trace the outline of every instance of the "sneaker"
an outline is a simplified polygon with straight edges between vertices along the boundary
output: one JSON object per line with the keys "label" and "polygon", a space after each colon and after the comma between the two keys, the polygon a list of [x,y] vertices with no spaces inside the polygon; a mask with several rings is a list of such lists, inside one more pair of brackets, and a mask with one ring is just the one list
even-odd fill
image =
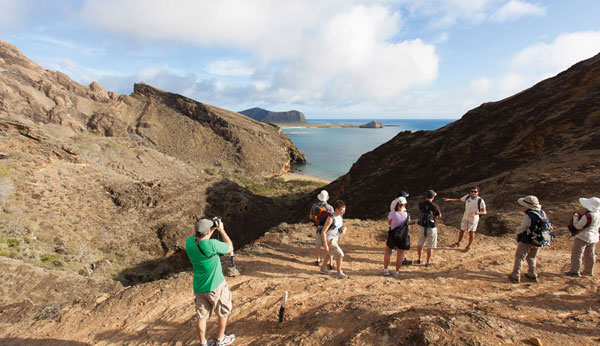
{"label": "sneaker", "polygon": [[393,274],[394,277],[397,278],[399,277],[399,272],[397,271],[396,270]]}
{"label": "sneaker", "polygon": [[412,260],[408,260],[405,258],[404,257],[402,264],[405,265],[412,265],[413,263],[413,261]]}
{"label": "sneaker", "polygon": [[565,275],[570,277],[574,277],[576,278],[580,277],[580,274],[579,273],[565,272]]}
{"label": "sneaker", "polygon": [[329,264],[327,265],[327,269],[332,270],[334,269],[333,265]]}
{"label": "sneaker", "polygon": [[313,263],[318,266],[320,266],[322,262],[322,260],[320,259],[317,260]]}
{"label": "sneaker", "polygon": [[341,271],[337,273],[337,278],[339,279],[343,279],[348,278],[348,274],[347,276],[343,271]]}
{"label": "sneaker", "polygon": [[203,343],[199,345],[201,346],[214,346],[215,343],[213,339],[208,339]]}
{"label": "sneaker", "polygon": [[467,252],[471,249],[470,248],[468,245],[465,249],[465,252]]}
{"label": "sneaker", "polygon": [[509,274],[508,277],[509,280],[514,283],[520,283],[520,278],[513,277],[512,274]]}
{"label": "sneaker", "polygon": [[428,263],[424,266],[427,267],[434,267],[434,263]]}
{"label": "sneaker", "polygon": [[459,247],[461,245],[459,244],[461,243],[457,242],[450,245],[451,248]]}
{"label": "sneaker", "polygon": [[537,284],[538,280],[538,277],[536,276],[532,276],[527,273],[523,275],[525,276],[524,277],[528,279],[529,281],[536,282]]}
{"label": "sneaker", "polygon": [[229,334],[231,335],[224,335],[223,338],[217,339],[216,342],[216,346],[224,346],[229,345],[233,343],[235,339],[235,335],[233,334]]}
{"label": "sneaker", "polygon": [[420,264],[418,265],[422,264],[422,261],[421,260],[418,260],[413,263],[418,264]]}
{"label": "sneaker", "polygon": [[328,275],[332,273],[325,267],[321,267],[320,269],[320,273],[321,273]]}
{"label": "sneaker", "polygon": [[383,276],[388,276],[390,275],[388,269],[383,269],[381,273]]}

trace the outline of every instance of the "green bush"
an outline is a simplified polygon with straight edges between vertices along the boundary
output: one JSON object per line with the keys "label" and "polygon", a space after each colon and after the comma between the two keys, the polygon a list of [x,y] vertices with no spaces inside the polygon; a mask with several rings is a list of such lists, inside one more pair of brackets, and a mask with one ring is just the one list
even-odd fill
{"label": "green bush", "polygon": [[18,240],[13,238],[10,238],[6,240],[7,247],[10,248],[15,248],[19,246],[19,242]]}

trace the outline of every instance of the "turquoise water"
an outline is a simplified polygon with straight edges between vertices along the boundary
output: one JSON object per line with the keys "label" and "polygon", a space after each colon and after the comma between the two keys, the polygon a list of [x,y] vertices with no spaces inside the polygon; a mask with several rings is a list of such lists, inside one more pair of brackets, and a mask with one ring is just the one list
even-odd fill
{"label": "turquoise water", "polygon": [[[413,131],[422,130],[435,130],[453,121],[452,119],[388,119],[386,120],[377,120],[383,123],[385,127],[380,129],[356,128],[295,128],[283,129],[284,133],[288,134],[297,147],[306,155],[309,164],[300,164],[292,166],[294,170],[309,175],[329,180],[333,180],[348,172],[353,163],[363,154],[372,150],[391,139],[399,132],[407,130]],[[307,119],[312,123],[364,124],[374,119]]]}

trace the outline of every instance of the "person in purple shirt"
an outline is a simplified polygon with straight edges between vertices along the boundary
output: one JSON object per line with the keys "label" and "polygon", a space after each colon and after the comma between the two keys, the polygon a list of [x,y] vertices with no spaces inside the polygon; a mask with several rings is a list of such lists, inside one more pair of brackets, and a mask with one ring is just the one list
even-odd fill
{"label": "person in purple shirt", "polygon": [[410,247],[410,241],[408,241],[408,245],[407,247],[406,237],[408,237],[408,228],[405,229],[403,234],[397,234],[398,232],[402,232],[403,225],[407,227],[410,220],[410,216],[406,210],[407,199],[403,197],[399,197],[395,200],[394,209],[388,214],[388,224],[390,227],[387,238],[384,259],[384,267],[382,271],[382,275],[389,276],[388,266],[390,262],[392,250],[397,247],[396,270],[393,275],[398,278],[399,274],[399,270],[402,265],[404,257],[404,250],[408,250]]}

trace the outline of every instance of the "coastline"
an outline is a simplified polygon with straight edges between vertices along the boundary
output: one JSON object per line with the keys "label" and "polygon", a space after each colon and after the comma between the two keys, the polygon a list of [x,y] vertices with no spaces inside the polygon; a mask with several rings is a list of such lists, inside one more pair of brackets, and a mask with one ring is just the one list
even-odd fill
{"label": "coastline", "polygon": [[362,124],[347,124],[325,123],[311,123],[292,122],[288,123],[271,123],[283,129],[296,128],[321,128],[342,127],[360,127]]}
{"label": "coastline", "polygon": [[288,172],[280,176],[286,181],[293,180],[314,181],[320,182],[323,183],[328,184],[332,182],[332,180],[328,180],[309,175],[304,174],[300,172],[294,171],[296,172]]}

